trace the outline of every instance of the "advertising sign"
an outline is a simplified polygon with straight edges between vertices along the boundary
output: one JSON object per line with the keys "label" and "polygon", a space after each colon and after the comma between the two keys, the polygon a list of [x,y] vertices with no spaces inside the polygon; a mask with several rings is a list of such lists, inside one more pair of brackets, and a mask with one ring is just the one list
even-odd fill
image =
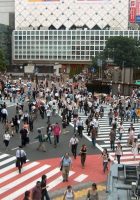
{"label": "advertising sign", "polygon": [[135,23],[136,19],[136,0],[130,0],[130,6],[129,19],[130,24],[131,23]]}

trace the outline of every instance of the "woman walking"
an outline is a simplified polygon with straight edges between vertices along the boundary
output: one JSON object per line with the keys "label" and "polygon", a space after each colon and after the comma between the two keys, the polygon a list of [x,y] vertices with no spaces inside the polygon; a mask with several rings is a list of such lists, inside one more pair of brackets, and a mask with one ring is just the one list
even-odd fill
{"label": "woman walking", "polygon": [[63,200],[75,200],[75,195],[71,185],[69,185],[68,184],[67,189],[64,193],[64,195]]}
{"label": "woman walking", "polygon": [[47,187],[46,183],[47,185],[47,181],[46,177],[47,179],[46,175],[42,175],[41,186],[42,191],[42,195],[41,200],[44,200],[44,196],[46,200],[50,200],[50,198],[48,194]]}
{"label": "woman walking", "polygon": [[86,167],[85,166],[86,157],[87,153],[87,148],[85,144],[83,144],[80,151],[81,161],[82,168]]}
{"label": "woman walking", "polygon": [[119,140],[123,139],[122,138],[122,134],[125,133],[124,127],[122,122],[121,121],[118,129],[119,136]]}
{"label": "woman walking", "polygon": [[51,137],[53,129],[51,125],[52,124],[48,124],[46,132],[47,134],[46,142],[47,141],[49,140],[50,144],[52,144]]}
{"label": "woman walking", "polygon": [[115,152],[115,156],[117,159],[118,164],[120,164],[120,160],[122,155],[123,155],[121,143],[120,145],[120,142],[118,142],[116,148]]}
{"label": "woman walking", "polygon": [[4,135],[3,136],[3,141],[5,145],[5,152],[7,149],[9,144],[10,138],[10,134],[9,133],[5,131]]}
{"label": "woman walking", "polygon": [[135,160],[136,156],[137,154],[138,156],[138,147],[139,145],[136,138],[135,138],[132,144],[132,152]]}
{"label": "woman walking", "polygon": [[99,200],[99,196],[97,191],[97,187],[96,183],[93,183],[91,189],[89,189],[87,195],[87,199],[92,200]]}
{"label": "woman walking", "polygon": [[101,157],[102,155],[103,163],[103,172],[105,173],[106,170],[108,170],[108,165],[109,157],[106,147],[103,151]]}

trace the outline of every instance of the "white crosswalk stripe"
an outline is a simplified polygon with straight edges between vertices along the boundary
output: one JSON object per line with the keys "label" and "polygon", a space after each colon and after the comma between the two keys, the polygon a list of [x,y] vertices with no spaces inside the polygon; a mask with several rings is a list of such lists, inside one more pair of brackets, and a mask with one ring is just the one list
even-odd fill
{"label": "white crosswalk stripe", "polygon": [[[12,156],[8,154],[0,153],[0,200],[9,200],[22,199],[23,195],[27,189],[30,190],[34,187],[37,181],[41,179],[42,174],[46,174],[47,178],[48,188],[47,188],[49,192],[51,190],[60,184],[62,183],[62,174],[59,167],[54,166],[49,164],[47,164],[47,160],[45,163],[40,161],[28,162],[23,166],[21,175],[20,173],[19,175],[17,168],[15,166],[15,156]],[[77,182],[81,182],[85,180],[89,176],[78,171],[70,171],[69,176],[71,180]]]}
{"label": "white crosswalk stripe", "polygon": [[[96,147],[100,149],[102,151],[105,147],[108,150],[111,160],[113,160],[116,164],[115,155],[110,148],[110,140],[109,135],[111,128],[109,125],[108,113],[110,109],[110,107],[109,105],[105,105],[105,109],[104,116],[101,118],[99,118],[99,131],[98,136],[96,140],[97,142]],[[125,131],[122,135],[121,143],[123,152],[123,154],[121,157],[121,163],[124,164],[139,164],[140,162],[140,155],[137,155],[134,161],[134,156],[131,150],[133,149],[127,144],[128,138],[128,128],[130,127],[131,121],[124,121],[123,124]],[[140,133],[140,122],[135,122],[137,123],[133,123],[133,125],[135,129],[135,136],[137,137]],[[90,142],[91,140],[90,136],[87,135],[86,126],[87,125],[84,125],[83,136],[89,140]],[[85,114],[83,113],[79,113],[79,117],[85,122],[87,116],[82,116]],[[117,143],[119,136],[118,132],[116,135],[116,143]],[[73,120],[71,124],[72,126],[73,124]],[[140,139],[138,139],[138,142],[140,142]],[[119,121],[120,123],[120,118]]]}

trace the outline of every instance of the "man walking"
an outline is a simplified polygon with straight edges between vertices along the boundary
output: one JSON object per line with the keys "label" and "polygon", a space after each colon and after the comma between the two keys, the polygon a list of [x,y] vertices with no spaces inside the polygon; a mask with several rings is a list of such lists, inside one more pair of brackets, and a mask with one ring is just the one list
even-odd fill
{"label": "man walking", "polygon": [[71,138],[69,143],[69,147],[71,147],[71,151],[74,157],[75,160],[76,158],[77,152],[77,148],[79,141],[77,137],[76,138],[76,134],[74,134],[72,138]]}
{"label": "man walking", "polygon": [[115,129],[112,128],[109,135],[110,137],[110,147],[112,151],[113,149],[113,153],[115,149],[115,143],[116,133]]}
{"label": "man walking", "polygon": [[96,127],[93,126],[90,132],[93,146],[94,148],[96,145],[97,130]]}
{"label": "man walking", "polygon": [[82,138],[83,135],[82,132],[84,128],[83,121],[79,116],[79,119],[77,121],[78,133],[81,138]]}
{"label": "man walking", "polygon": [[113,112],[111,108],[108,114],[109,122],[109,126],[113,125],[112,124],[113,118]]}
{"label": "man walking", "polygon": [[26,163],[26,154],[24,150],[23,151],[22,146],[19,146],[19,148],[16,152],[16,167],[18,168],[19,172],[20,174],[21,172],[21,171],[23,163]]}
{"label": "man walking", "polygon": [[62,170],[63,182],[66,182],[64,181],[68,182],[69,173],[72,163],[70,156],[69,158],[69,153],[66,153],[61,159],[60,165],[62,168]]}
{"label": "man walking", "polygon": [[27,141],[28,133],[27,129],[23,127],[20,131],[21,137],[21,145],[22,147],[26,146]]}
{"label": "man walking", "polygon": [[34,139],[38,139],[39,143],[38,148],[37,146],[37,150],[41,150],[40,149],[44,152],[46,152],[45,147],[45,143],[44,145],[45,139],[41,131],[41,129],[36,130],[38,131],[38,136]]}

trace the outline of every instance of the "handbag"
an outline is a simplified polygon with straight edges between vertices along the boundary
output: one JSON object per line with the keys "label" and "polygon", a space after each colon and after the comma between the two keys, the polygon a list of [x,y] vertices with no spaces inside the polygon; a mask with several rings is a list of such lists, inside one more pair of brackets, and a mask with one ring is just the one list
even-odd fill
{"label": "handbag", "polygon": [[23,159],[23,163],[26,163],[27,157],[25,156],[27,155],[23,156],[22,161]]}
{"label": "handbag", "polygon": [[60,172],[61,170],[62,172],[63,166],[64,155],[63,158],[61,162]]}

